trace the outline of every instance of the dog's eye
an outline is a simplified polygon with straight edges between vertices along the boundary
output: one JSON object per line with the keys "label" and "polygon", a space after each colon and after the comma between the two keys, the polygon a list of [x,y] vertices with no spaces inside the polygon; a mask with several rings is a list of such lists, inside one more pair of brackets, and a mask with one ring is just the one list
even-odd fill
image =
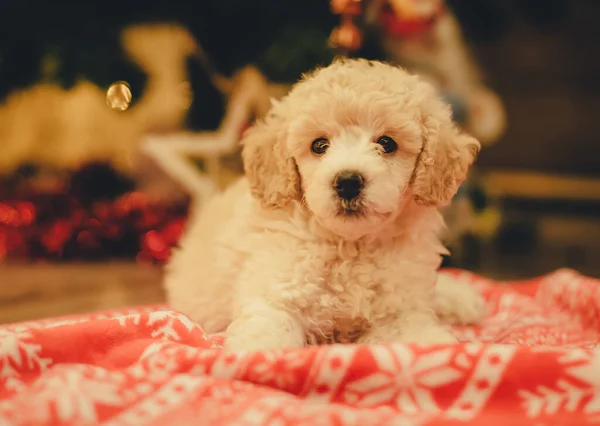
{"label": "dog's eye", "polygon": [[315,154],[319,155],[323,155],[325,153],[329,146],[329,141],[325,138],[318,138],[312,142],[311,149],[311,151]]}
{"label": "dog's eye", "polygon": [[387,136],[381,136],[377,141],[376,143],[380,145],[385,153],[388,154],[395,152],[398,148],[398,146],[396,142],[391,138]]}

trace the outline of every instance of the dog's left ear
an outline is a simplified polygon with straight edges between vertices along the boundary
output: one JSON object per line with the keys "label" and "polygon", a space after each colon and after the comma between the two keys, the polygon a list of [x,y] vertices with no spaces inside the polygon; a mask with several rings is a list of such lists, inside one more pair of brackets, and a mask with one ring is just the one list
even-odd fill
{"label": "dog's left ear", "polygon": [[439,206],[448,205],[456,193],[460,185],[466,177],[468,169],[475,159],[480,149],[480,144],[476,139],[461,132],[453,123],[448,112],[444,109],[444,113],[437,117],[433,114],[427,115],[425,111],[422,120],[423,148],[417,161],[412,181],[412,186],[416,202],[424,205]]}
{"label": "dog's left ear", "polygon": [[271,208],[282,208],[292,200],[300,198],[300,182],[295,161],[287,151],[285,143],[287,136],[287,115],[281,102],[275,104],[265,118],[255,123],[244,135],[242,142],[243,149],[242,154],[246,176],[249,181],[253,196],[261,201],[263,206]]}

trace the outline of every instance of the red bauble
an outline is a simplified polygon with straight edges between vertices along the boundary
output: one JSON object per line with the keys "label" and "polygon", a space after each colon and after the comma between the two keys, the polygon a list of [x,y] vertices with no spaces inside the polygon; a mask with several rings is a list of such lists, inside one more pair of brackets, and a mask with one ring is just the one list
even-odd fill
{"label": "red bauble", "polygon": [[387,35],[394,37],[403,38],[420,35],[432,29],[437,22],[439,17],[443,11],[443,8],[436,14],[426,19],[401,19],[392,8],[388,6],[384,7],[380,15],[380,24]]}

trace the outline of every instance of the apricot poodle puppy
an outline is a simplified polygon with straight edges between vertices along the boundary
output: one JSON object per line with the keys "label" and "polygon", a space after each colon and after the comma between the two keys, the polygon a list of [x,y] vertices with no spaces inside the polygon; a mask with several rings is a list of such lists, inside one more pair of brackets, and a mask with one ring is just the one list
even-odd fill
{"label": "apricot poodle puppy", "polygon": [[442,319],[463,323],[479,321],[484,309],[483,299],[472,286],[445,277],[438,280],[438,269],[445,249],[437,237],[444,224],[437,207],[449,203],[481,147],[477,140],[461,132],[453,123],[449,107],[438,98],[434,89],[416,76],[382,62],[344,59],[304,76],[280,102],[275,103],[266,117],[246,132],[242,141],[246,176],[192,216],[186,232],[168,267],[165,283],[170,306],[191,316],[208,334],[225,331],[227,350],[261,350],[338,342],[376,343],[399,342],[426,344],[451,343],[456,341]]}

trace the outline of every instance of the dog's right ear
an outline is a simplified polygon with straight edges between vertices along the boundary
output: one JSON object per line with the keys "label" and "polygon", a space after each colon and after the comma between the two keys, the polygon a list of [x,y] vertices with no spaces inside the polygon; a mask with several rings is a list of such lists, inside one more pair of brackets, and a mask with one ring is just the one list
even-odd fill
{"label": "dog's right ear", "polygon": [[242,154],[246,176],[249,181],[253,196],[260,200],[265,207],[274,208],[279,208],[283,207],[293,200],[300,199],[300,182],[295,161],[288,153],[285,144],[287,132],[287,120],[281,103],[276,103],[264,119],[258,121],[249,129],[245,133],[242,140]]}

